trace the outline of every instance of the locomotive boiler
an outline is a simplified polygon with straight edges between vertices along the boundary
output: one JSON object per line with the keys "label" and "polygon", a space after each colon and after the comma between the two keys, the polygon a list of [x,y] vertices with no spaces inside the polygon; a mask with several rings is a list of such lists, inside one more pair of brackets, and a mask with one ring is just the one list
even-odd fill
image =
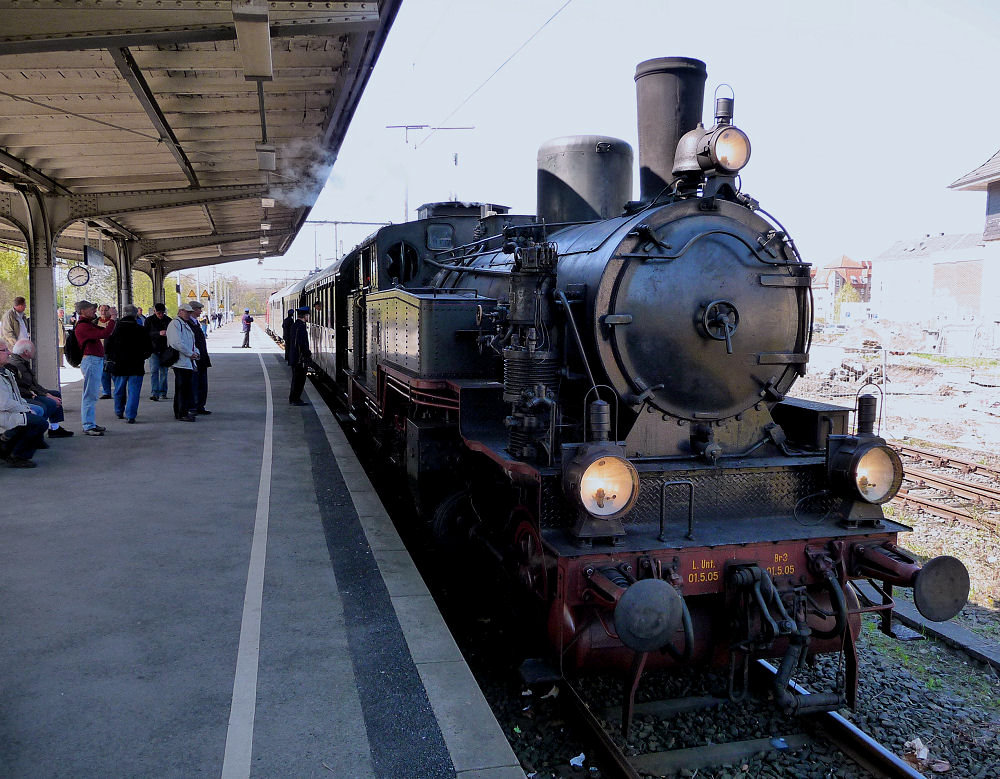
{"label": "locomotive boiler", "polygon": [[[901,486],[900,458],[877,433],[877,399],[863,394],[854,409],[794,399],[788,392],[808,367],[812,320],[810,270],[786,230],[741,188],[740,172],[750,159],[750,138],[734,123],[734,99],[718,98],[710,127],[701,122],[707,68],[697,59],[661,57],[637,67],[640,198],[631,202],[633,159],[628,143],[606,136],[575,136],[547,142],[538,152],[538,213],[518,216],[495,204],[428,204],[415,222],[387,227],[303,287],[297,300],[277,300],[284,309],[305,303],[322,312],[312,332],[318,362],[342,393],[352,419],[398,464],[439,539],[464,539],[495,555],[543,613],[551,655],[564,670],[607,667],[631,670],[625,712],[645,667],[712,664],[728,670],[730,696],[744,696],[749,665],[757,657],[781,658],[772,696],[788,711],[853,705],[857,682],[856,640],[864,611],[878,611],[888,627],[894,587],[912,587],[917,607],[931,620],[951,619],[967,601],[969,582],[964,565],[948,556],[921,563],[897,543],[909,528],[885,517],[882,508]],[[810,657],[823,652],[843,652],[845,672],[807,701],[787,687],[792,674]],[[882,602],[862,602],[852,580],[878,581]]]}

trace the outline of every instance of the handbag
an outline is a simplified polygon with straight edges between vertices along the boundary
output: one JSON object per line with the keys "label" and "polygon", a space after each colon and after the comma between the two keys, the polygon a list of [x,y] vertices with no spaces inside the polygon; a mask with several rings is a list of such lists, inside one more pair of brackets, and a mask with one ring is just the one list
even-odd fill
{"label": "handbag", "polygon": [[178,361],[180,357],[179,351],[171,347],[168,346],[158,354],[159,363],[161,367],[170,367]]}

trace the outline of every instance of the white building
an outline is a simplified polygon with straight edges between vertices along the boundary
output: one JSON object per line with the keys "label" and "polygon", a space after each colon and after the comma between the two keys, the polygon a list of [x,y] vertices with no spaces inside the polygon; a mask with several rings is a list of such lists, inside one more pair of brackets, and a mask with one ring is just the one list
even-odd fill
{"label": "white building", "polygon": [[893,323],[910,323],[924,331],[939,334],[938,352],[959,355],[993,354],[1000,346],[1000,243],[987,242],[981,234],[939,235],[898,242],[873,260],[871,305],[874,316]]}

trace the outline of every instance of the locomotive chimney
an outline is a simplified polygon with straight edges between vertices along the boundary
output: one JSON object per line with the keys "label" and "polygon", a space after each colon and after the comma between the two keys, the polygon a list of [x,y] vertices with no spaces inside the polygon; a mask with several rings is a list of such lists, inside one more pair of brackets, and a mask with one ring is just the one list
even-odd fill
{"label": "locomotive chimney", "polygon": [[696,127],[701,120],[707,71],[705,63],[696,59],[680,57],[668,57],[644,61],[637,66],[636,73],[640,183],[640,200],[647,201],[653,199],[671,182],[676,148],[680,137]]}

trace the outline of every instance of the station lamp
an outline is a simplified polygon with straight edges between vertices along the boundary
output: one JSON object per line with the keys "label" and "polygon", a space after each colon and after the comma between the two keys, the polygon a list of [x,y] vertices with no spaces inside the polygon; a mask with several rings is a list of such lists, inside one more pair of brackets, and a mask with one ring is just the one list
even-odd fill
{"label": "station lamp", "polygon": [[232,0],[232,9],[236,32],[238,49],[243,63],[244,78],[249,81],[269,81],[273,79],[268,7],[268,0]]}
{"label": "station lamp", "polygon": [[267,171],[272,172],[276,170],[276,147],[271,143],[256,142],[255,147],[257,156],[258,168],[261,171]]}

